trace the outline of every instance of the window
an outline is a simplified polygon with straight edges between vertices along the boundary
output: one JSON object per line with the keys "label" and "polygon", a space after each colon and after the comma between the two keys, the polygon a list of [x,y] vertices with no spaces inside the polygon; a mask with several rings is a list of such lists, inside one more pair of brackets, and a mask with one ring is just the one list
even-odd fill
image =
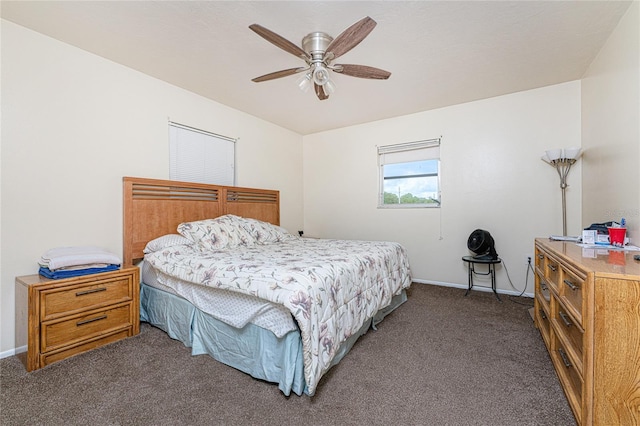
{"label": "window", "polygon": [[170,174],[170,179],[180,181],[195,182],[231,186],[235,186],[235,139],[234,139],[175,123],[169,121]]}
{"label": "window", "polygon": [[439,207],[441,203],[440,192],[440,161],[439,156],[440,138],[421,141],[377,147],[380,169],[379,207],[390,208],[431,207]]}

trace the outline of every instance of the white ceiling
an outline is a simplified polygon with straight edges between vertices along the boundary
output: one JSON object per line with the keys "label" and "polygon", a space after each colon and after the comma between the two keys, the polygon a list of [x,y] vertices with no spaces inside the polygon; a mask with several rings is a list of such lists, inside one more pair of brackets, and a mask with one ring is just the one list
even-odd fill
{"label": "white ceiling", "polygon": [[[579,79],[632,2],[602,1],[282,1],[3,1],[0,6],[3,18],[304,135]],[[319,101],[313,92],[303,93],[296,86],[297,75],[255,84],[250,79],[270,72],[304,65],[303,61],[269,43],[247,27],[255,22],[299,45],[303,36],[313,31],[323,31],[334,37],[364,16],[370,16],[379,24],[363,42],[340,58],[339,63],[367,65],[391,71],[389,80],[370,80],[332,74],[338,90],[327,100]]]}

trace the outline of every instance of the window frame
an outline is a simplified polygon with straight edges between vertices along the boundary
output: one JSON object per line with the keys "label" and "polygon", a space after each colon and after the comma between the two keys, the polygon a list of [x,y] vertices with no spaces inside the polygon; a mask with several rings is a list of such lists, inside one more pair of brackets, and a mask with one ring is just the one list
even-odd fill
{"label": "window frame", "polygon": [[[378,208],[387,209],[410,208],[440,208],[442,203],[441,194],[441,169],[440,146],[441,138],[430,139],[398,144],[381,146],[377,146],[378,156],[378,169],[379,173],[378,190]],[[437,196],[432,203],[410,203],[384,204],[384,182],[390,178],[385,179],[384,172],[384,166],[394,164],[406,164],[429,160],[437,160],[437,174],[436,178],[437,192]],[[406,178],[412,176],[402,177],[398,176],[393,178]]]}

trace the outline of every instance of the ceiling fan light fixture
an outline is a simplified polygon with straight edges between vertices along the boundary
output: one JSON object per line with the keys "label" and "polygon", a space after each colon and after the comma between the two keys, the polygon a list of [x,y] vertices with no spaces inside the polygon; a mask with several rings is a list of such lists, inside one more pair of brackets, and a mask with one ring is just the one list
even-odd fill
{"label": "ceiling fan light fixture", "polygon": [[306,72],[301,75],[297,80],[297,84],[299,88],[302,92],[307,93],[312,85],[311,80],[312,82],[312,73],[310,72]]}
{"label": "ceiling fan light fixture", "polygon": [[323,86],[323,88],[326,94],[329,95],[333,94],[335,92],[336,88],[336,86],[333,80],[329,79]]}
{"label": "ceiling fan light fixture", "polygon": [[319,84],[317,85],[323,86],[330,81],[330,78],[328,70],[324,65],[320,64],[316,64],[313,71],[313,79],[314,83]]}

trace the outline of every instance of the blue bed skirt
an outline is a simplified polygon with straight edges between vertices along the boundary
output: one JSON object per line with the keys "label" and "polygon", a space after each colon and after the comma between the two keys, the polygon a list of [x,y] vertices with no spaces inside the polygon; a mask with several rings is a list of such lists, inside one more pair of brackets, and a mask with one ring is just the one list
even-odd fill
{"label": "blue bed skirt", "polygon": [[[299,396],[308,391],[305,383],[301,335],[297,329],[278,339],[272,332],[250,323],[240,329],[226,324],[199,310],[186,300],[177,296],[142,283],[140,294],[140,319],[163,330],[172,338],[180,341],[186,346],[191,348],[192,355],[208,354],[217,360],[259,379],[278,384],[279,389],[288,397],[292,391]],[[390,305],[381,310],[356,333],[343,343],[330,366],[337,364],[349,351],[358,338],[381,321],[387,315],[408,299],[404,290],[400,294],[394,297]]]}

